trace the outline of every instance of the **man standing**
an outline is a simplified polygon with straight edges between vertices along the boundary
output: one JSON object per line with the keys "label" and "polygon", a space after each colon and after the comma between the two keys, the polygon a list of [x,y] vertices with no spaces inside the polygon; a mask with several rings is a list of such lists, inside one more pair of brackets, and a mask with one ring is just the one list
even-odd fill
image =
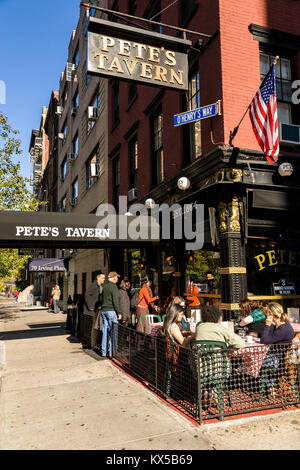
{"label": "man standing", "polygon": [[91,348],[95,349],[97,345],[98,333],[98,328],[95,328],[98,316],[99,311],[101,307],[103,294],[103,284],[105,280],[105,276],[102,272],[97,275],[95,280],[89,287],[85,293],[84,312],[84,314],[88,314],[93,311],[93,317],[91,333]]}
{"label": "man standing", "polygon": [[51,294],[53,299],[53,303],[54,313],[57,314],[60,312],[59,302],[61,294],[60,287],[56,284],[52,290],[52,294]]}
{"label": "man standing", "polygon": [[[117,286],[118,278],[120,275],[113,271],[108,274],[108,281],[104,283],[103,288],[103,297],[102,312],[101,312],[103,323],[102,339],[101,350],[102,356],[111,356],[112,352],[112,340],[114,344],[114,352],[117,348],[118,320],[121,320],[122,317],[120,308],[119,297],[119,290]],[[112,326],[114,327],[114,335],[112,339]]]}

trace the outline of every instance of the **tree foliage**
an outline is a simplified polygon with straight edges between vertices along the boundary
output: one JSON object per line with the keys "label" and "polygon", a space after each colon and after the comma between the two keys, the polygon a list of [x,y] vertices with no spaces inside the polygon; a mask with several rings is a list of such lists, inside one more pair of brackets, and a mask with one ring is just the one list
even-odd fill
{"label": "tree foliage", "polygon": [[[20,173],[20,162],[16,163],[15,159],[21,155],[21,140],[17,138],[18,131],[13,130],[9,124],[6,117],[0,112],[0,210],[19,211],[36,211],[41,203],[31,191],[27,188],[28,179],[23,177]],[[27,260],[27,257],[19,257],[17,249],[0,249],[0,278],[5,279],[14,279],[19,275]]]}

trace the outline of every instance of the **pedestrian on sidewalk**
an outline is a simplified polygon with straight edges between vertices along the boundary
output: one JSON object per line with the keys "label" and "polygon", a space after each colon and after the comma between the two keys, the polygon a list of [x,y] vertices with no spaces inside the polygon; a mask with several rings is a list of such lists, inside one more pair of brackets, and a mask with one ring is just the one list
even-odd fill
{"label": "pedestrian on sidewalk", "polygon": [[101,308],[103,297],[103,285],[105,281],[105,274],[101,272],[96,276],[95,281],[91,284],[85,293],[84,298],[84,314],[88,314],[93,311],[93,316],[91,332],[91,348],[97,351],[98,341],[98,332],[101,326],[99,323],[99,319],[101,318]]}
{"label": "pedestrian on sidewalk", "polygon": [[131,322],[131,315],[130,302],[130,298],[128,294],[128,292],[130,288],[130,284],[129,280],[125,279],[123,279],[120,283],[119,290],[120,310],[121,310],[122,318],[122,323],[123,323],[127,326],[132,323]]}
{"label": "pedestrian on sidewalk", "polygon": [[61,292],[60,287],[56,284],[52,290],[52,293],[51,293],[53,300],[54,314],[58,314],[60,311],[59,302],[61,294]]}
{"label": "pedestrian on sidewalk", "polygon": [[[119,275],[116,271],[111,271],[108,276],[108,281],[105,282],[103,286],[103,302],[101,316],[102,314],[103,327],[101,349],[102,356],[111,356],[117,349],[118,327],[118,320],[122,320],[119,297],[119,290],[117,286]],[[114,333],[113,338],[112,337],[112,328]],[[112,349],[112,341],[114,345]]]}

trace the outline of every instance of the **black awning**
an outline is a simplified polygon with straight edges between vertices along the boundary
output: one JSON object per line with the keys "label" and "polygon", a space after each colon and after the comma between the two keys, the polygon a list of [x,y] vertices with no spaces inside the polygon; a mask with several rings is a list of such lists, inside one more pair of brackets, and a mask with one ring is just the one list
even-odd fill
{"label": "black awning", "polygon": [[47,247],[98,247],[118,244],[122,243],[131,245],[143,243],[156,242],[160,240],[159,231],[159,224],[152,218],[146,215],[138,216],[112,215],[100,217],[96,215],[87,214],[36,212],[0,211],[0,247],[36,247],[40,246]]}

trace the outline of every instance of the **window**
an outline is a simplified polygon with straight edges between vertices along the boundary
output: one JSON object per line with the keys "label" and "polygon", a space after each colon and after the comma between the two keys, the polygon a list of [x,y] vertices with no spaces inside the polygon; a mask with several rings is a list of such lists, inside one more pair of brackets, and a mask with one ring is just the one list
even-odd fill
{"label": "window", "polygon": [[130,178],[130,189],[139,187],[138,186],[138,144],[137,135],[130,140],[129,145],[129,158]]}
{"label": "window", "polygon": [[78,133],[77,133],[74,138],[72,142],[72,152],[75,156],[76,159],[78,155]]}
{"label": "window", "polygon": [[[190,137],[190,157],[191,161],[201,156],[202,151],[201,146],[201,123],[202,122],[198,121],[189,125]],[[199,70],[191,75],[189,82],[188,101],[188,110],[196,109],[200,107],[200,83]]]}
{"label": "window", "polygon": [[156,185],[161,183],[164,179],[163,151],[163,117],[161,107],[160,110],[153,118],[152,123],[153,159],[153,184]]}
{"label": "window", "polygon": [[[155,22],[161,22],[161,9],[162,11],[161,4],[161,0],[155,0],[157,1],[150,2],[144,14],[144,16]],[[154,24],[150,24],[151,29],[159,33],[162,33],[162,27],[159,25]]]}
{"label": "window", "polygon": [[66,195],[63,195],[65,196],[61,199],[59,207],[59,211],[62,212],[66,212]]}
{"label": "window", "polygon": [[[89,16],[94,17],[96,12],[96,9],[95,8],[91,8],[90,11]],[[97,6],[97,2],[92,2],[90,3],[94,6]]]}
{"label": "window", "polygon": [[136,7],[136,0],[129,0],[129,14],[133,15],[135,13]]}
{"label": "window", "polygon": [[73,200],[78,199],[78,178],[76,178],[72,185],[72,198]]}
{"label": "window", "polygon": [[183,26],[187,25],[189,21],[190,21],[196,10],[198,5],[198,0],[181,0],[181,22],[182,26]]}
{"label": "window", "polygon": [[73,97],[72,104],[73,108],[78,109],[79,105],[79,94],[78,89],[77,89]]}
{"label": "window", "polygon": [[114,206],[117,213],[119,210],[119,205],[120,185],[120,159],[118,155],[113,161],[113,166],[114,186]]}
{"label": "window", "polygon": [[67,173],[68,164],[67,159],[67,157],[65,157],[61,166],[61,180],[64,181],[66,177]]}
{"label": "window", "polygon": [[[291,63],[290,59],[285,58],[281,57],[278,61],[275,67],[276,83],[277,102],[278,108],[278,121],[288,124],[292,123],[291,101],[292,97],[292,88],[291,67]],[[276,56],[264,53],[260,53],[260,64],[261,82],[264,78],[268,72]]]}
{"label": "window", "polygon": [[115,81],[113,87],[112,86],[113,100],[113,127],[115,127],[119,122],[119,82],[117,81]]}
{"label": "window", "polygon": [[135,83],[130,83],[128,87],[129,92],[128,95],[129,104],[134,101],[137,96],[137,84]]}
{"label": "window", "polygon": [[62,133],[64,134],[64,138],[62,140],[62,145],[64,145],[66,141],[67,137],[68,129],[67,125],[67,121],[65,121],[62,129]]}
{"label": "window", "polygon": [[[92,100],[88,108],[88,133],[90,133],[96,122],[99,116],[100,102],[100,96],[98,93]],[[92,107],[93,109],[93,110],[91,109]]]}
{"label": "window", "polygon": [[97,146],[88,159],[86,163],[86,189],[89,189],[94,183],[97,179],[97,178],[99,171],[99,163],[98,148]]}
{"label": "window", "polygon": [[68,97],[67,87],[67,83],[66,82],[61,98],[61,105],[64,107]]}
{"label": "window", "polygon": [[86,274],[84,271],[82,274],[82,293],[85,293],[86,289]]}
{"label": "window", "polygon": [[73,59],[73,64],[78,65],[79,63],[79,44],[78,44],[76,49],[75,52]]}

